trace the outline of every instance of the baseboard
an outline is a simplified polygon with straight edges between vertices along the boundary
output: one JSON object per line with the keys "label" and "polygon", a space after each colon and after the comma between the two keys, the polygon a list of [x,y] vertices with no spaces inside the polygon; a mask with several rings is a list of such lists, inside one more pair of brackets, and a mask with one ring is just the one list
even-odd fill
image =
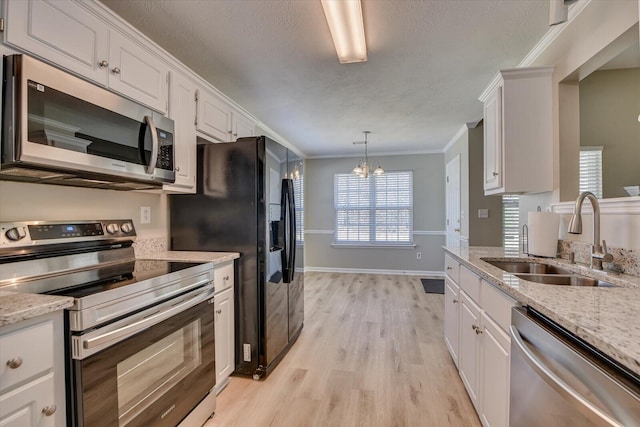
{"label": "baseboard", "polygon": [[346,273],[375,274],[398,275],[425,276],[440,277],[444,277],[445,275],[444,271],[407,270],[375,269],[342,268],[312,267],[306,266],[304,270],[306,272]]}

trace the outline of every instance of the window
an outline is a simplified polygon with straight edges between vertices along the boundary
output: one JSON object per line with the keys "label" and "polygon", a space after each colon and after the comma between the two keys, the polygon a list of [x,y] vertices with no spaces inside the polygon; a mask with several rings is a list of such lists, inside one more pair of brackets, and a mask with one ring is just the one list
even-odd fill
{"label": "window", "polygon": [[581,193],[585,191],[590,191],[598,198],[602,198],[602,146],[594,146],[590,147],[580,147],[579,174],[579,190]]}
{"label": "window", "polygon": [[304,175],[300,175],[293,178],[294,201],[296,224],[296,242],[301,244],[304,240]]}
{"label": "window", "polygon": [[519,217],[519,196],[515,195],[502,195],[503,207],[503,245],[505,252],[514,253],[518,253],[519,251],[520,228]]}
{"label": "window", "polygon": [[351,174],[335,174],[334,181],[335,231],[334,237],[335,243],[365,245],[412,245],[413,229],[413,175],[411,170],[401,172],[386,172],[383,176],[364,178]]}

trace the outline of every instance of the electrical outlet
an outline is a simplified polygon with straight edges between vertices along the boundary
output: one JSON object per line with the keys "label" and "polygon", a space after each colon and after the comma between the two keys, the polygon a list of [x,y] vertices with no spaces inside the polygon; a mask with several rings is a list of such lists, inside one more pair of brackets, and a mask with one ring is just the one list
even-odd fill
{"label": "electrical outlet", "polygon": [[485,218],[483,219],[489,218],[489,210],[487,209],[478,209],[478,218]]}
{"label": "electrical outlet", "polygon": [[416,259],[419,260],[421,259],[421,252],[416,252]]}
{"label": "electrical outlet", "polygon": [[147,206],[142,206],[140,209],[140,223],[143,224],[150,224],[151,222],[151,208]]}
{"label": "electrical outlet", "polygon": [[243,360],[246,362],[250,362],[251,360],[251,345],[247,343],[243,344]]}

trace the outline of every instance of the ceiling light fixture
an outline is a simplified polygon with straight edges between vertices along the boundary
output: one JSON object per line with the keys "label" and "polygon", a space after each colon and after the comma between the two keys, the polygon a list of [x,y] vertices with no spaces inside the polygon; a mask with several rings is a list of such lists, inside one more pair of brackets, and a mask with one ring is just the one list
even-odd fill
{"label": "ceiling light fixture", "polygon": [[340,63],[346,63],[363,62],[367,61],[367,53],[362,12],[361,4],[360,0],[321,0],[321,2],[334,43]]}
{"label": "ceiling light fixture", "polygon": [[[367,152],[368,134],[372,133],[369,131],[363,131],[364,137],[365,137],[364,141],[354,141],[353,144],[356,145],[360,144],[364,144],[365,148],[365,156],[364,160],[359,161],[356,167],[351,171],[356,175],[364,178],[368,178],[370,174],[370,164],[368,160],[368,150]],[[384,174],[384,170],[379,163],[372,173],[375,176],[380,176]]]}

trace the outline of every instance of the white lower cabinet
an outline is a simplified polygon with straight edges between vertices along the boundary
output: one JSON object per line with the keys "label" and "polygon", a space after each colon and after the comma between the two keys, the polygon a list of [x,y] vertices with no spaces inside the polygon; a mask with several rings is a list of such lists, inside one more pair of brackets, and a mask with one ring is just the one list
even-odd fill
{"label": "white lower cabinet", "polygon": [[[452,304],[457,286],[448,276],[445,288],[445,342],[455,361],[454,351],[455,347],[451,343],[458,342],[457,366],[464,385],[484,427],[507,427],[509,423],[510,338],[507,332],[510,322],[511,308],[516,305],[516,301],[463,266],[459,270],[459,295],[457,304]],[[455,331],[452,317],[455,309],[450,309],[452,305],[457,305],[458,315],[458,336],[454,336]]]}
{"label": "white lower cabinet", "polygon": [[20,427],[37,426],[42,427],[65,426],[65,374],[63,340],[63,311],[59,311],[6,326],[0,327],[0,427]]}
{"label": "white lower cabinet", "polygon": [[445,280],[445,290],[444,301],[445,305],[444,324],[444,333],[445,343],[457,367],[459,364],[459,341],[458,337],[459,321],[459,287],[454,281],[447,277]]}
{"label": "white lower cabinet", "polygon": [[480,344],[480,339],[478,331],[480,327],[480,309],[468,295],[463,291],[460,292],[460,320],[459,324],[460,328],[459,344],[460,348],[458,369],[460,376],[466,388],[470,398],[477,411],[480,411],[479,407],[480,353],[481,349]]}
{"label": "white lower cabinet", "polygon": [[482,333],[481,370],[483,377],[482,386],[480,393],[482,401],[481,405],[480,416],[483,425],[487,427],[508,426],[509,422],[510,340],[509,336],[483,311],[481,315]]}
{"label": "white lower cabinet", "polygon": [[215,317],[214,315],[215,341],[216,393],[219,393],[228,383],[229,377],[235,368],[235,322],[234,318],[235,314],[234,306],[235,302],[234,297],[234,264],[231,262],[220,266],[216,266],[214,272],[214,281],[216,289],[214,303]]}

